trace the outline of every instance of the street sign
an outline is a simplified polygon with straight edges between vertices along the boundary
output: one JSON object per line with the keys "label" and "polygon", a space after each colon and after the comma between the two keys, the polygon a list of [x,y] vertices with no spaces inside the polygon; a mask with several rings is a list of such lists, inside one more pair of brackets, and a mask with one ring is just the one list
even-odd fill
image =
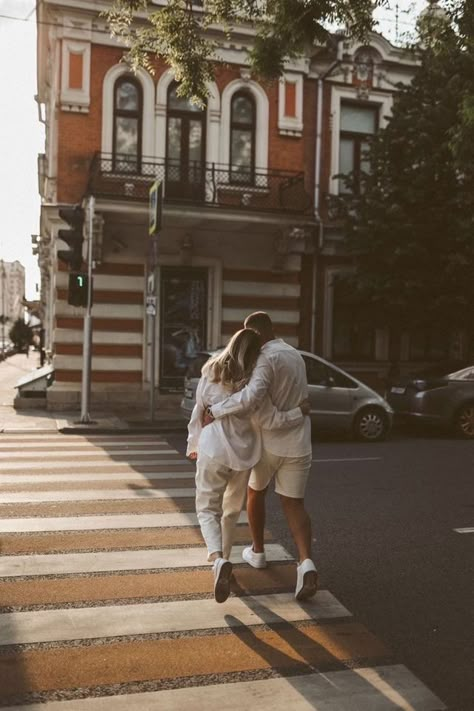
{"label": "street sign", "polygon": [[155,316],[156,314],[156,298],[157,297],[148,295],[146,298],[146,311],[147,315]]}
{"label": "street sign", "polygon": [[155,293],[155,273],[152,273],[148,275],[147,282],[147,294],[152,295]]}
{"label": "street sign", "polygon": [[162,213],[162,180],[156,180],[151,187],[149,193],[149,229],[148,231],[150,236],[155,236],[161,231]]}

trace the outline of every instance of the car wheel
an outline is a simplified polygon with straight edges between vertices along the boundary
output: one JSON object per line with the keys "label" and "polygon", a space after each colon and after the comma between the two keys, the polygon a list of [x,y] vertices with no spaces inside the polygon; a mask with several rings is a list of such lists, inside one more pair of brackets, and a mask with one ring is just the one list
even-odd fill
{"label": "car wheel", "polygon": [[353,430],[354,435],[358,440],[370,442],[375,442],[383,440],[386,436],[388,432],[388,421],[383,411],[379,408],[374,407],[370,407],[364,409],[357,414],[354,421]]}
{"label": "car wheel", "polygon": [[465,403],[461,408],[459,408],[454,417],[454,426],[457,433],[461,436],[467,439],[474,439],[474,402]]}

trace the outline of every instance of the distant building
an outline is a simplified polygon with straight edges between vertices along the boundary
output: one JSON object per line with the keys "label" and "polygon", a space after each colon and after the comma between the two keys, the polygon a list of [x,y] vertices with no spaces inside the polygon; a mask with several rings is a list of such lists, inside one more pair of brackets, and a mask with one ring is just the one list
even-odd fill
{"label": "distant building", "polygon": [[[109,35],[102,11],[109,6],[104,2],[46,0],[38,4],[38,96],[46,126],[45,154],[40,155],[41,233],[37,247],[41,272],[41,297],[46,349],[54,355],[55,383],[48,390],[48,407],[68,407],[79,402],[81,385],[83,309],[67,305],[68,272],[57,258],[57,250],[65,248],[56,235],[65,226],[58,217],[61,204],[87,203],[85,196],[95,196],[96,210],[92,369],[92,403],[145,403],[149,387],[152,349],[156,352],[156,380],[161,396],[181,390],[187,365],[198,350],[218,347],[228,339],[249,312],[260,309],[270,312],[278,334],[296,346],[322,354],[373,380],[389,366],[389,335],[384,331],[365,333],[336,292],[337,275],[351,268],[340,227],[328,213],[328,197],[342,189],[337,174],[362,168],[367,140],[387,121],[397,82],[410,83],[416,64],[415,57],[374,33],[366,46],[335,34],[327,46],[313,47],[307,56],[289,61],[279,82],[263,85],[246,68],[246,48],[252,41],[252,27],[239,31],[220,48],[223,62],[217,69],[206,108],[201,110],[176,94],[176,81],[169,67],[154,59],[154,75],[142,69],[135,76],[121,60],[124,50]],[[160,233],[157,278],[152,285],[148,231],[148,191],[156,176],[164,183],[163,229]],[[153,344],[147,296],[154,291],[159,324]]]}
{"label": "distant building", "polygon": [[8,330],[18,318],[23,318],[25,309],[23,303],[25,291],[25,268],[19,261],[7,262],[0,259],[0,310],[2,315],[7,319],[6,324],[6,334]]}

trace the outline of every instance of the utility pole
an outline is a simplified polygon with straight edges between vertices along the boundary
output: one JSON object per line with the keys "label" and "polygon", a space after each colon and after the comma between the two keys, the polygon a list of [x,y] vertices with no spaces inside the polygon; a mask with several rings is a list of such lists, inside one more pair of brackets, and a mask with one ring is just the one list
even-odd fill
{"label": "utility pole", "polygon": [[88,225],[87,259],[88,263],[88,279],[87,304],[84,319],[83,348],[83,365],[81,395],[81,424],[87,424],[92,422],[89,412],[90,406],[91,359],[92,353],[92,270],[93,248],[93,226],[95,206],[95,197],[89,196]]}
{"label": "utility pole", "polygon": [[4,261],[2,258],[1,263],[2,289],[2,347],[1,351],[2,355],[2,361],[5,356],[5,268]]}
{"label": "utility pole", "polygon": [[146,312],[151,318],[151,323],[150,336],[151,340],[150,363],[150,399],[149,403],[150,413],[150,421],[154,423],[155,413],[156,363],[156,343],[157,321],[157,281],[156,277],[158,261],[158,236],[161,229],[162,215],[162,203],[163,199],[162,184],[160,180],[156,180],[151,187],[149,193],[149,226],[148,233],[151,240],[149,247],[149,261],[148,263],[149,273],[147,285]]}

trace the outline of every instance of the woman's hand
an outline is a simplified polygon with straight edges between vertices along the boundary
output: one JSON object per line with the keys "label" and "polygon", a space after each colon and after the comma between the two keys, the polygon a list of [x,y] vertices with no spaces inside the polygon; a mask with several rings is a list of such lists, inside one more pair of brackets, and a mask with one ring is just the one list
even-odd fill
{"label": "woman's hand", "polygon": [[192,460],[193,461],[197,460],[197,456],[198,456],[197,452],[192,452],[188,455],[188,459]]}
{"label": "woman's hand", "polygon": [[309,415],[311,411],[311,407],[309,399],[304,399],[299,405],[300,408],[303,415],[305,416]]}
{"label": "woman's hand", "polygon": [[214,422],[214,418],[211,411],[210,407],[207,407],[204,412],[202,416],[202,427],[204,427]]}

